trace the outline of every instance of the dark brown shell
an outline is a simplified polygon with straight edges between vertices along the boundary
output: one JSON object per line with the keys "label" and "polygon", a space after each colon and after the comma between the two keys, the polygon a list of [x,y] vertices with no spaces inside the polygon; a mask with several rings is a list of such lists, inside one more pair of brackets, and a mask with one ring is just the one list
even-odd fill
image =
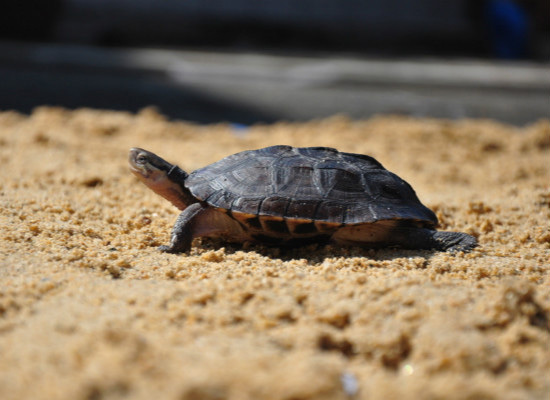
{"label": "dark brown shell", "polygon": [[428,227],[433,227],[438,223],[435,214],[421,203],[410,185],[396,175],[387,170],[374,158],[363,155],[340,152],[334,149],[322,147],[296,148],[288,146],[274,146],[261,149],[237,153],[191,173],[184,184],[194,196],[214,207],[229,210],[233,213],[242,213],[263,216],[327,222],[333,224],[357,224],[394,219],[419,221]]}

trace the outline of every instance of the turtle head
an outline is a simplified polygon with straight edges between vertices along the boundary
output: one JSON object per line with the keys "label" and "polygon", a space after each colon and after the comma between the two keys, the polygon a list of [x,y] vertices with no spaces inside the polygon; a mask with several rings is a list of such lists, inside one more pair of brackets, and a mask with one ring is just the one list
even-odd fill
{"label": "turtle head", "polygon": [[140,148],[131,148],[129,154],[129,163],[131,172],[147,186],[152,190],[169,201],[182,211],[189,205],[197,201],[191,194],[184,184],[188,174],[177,166],[173,165],[151,152]]}

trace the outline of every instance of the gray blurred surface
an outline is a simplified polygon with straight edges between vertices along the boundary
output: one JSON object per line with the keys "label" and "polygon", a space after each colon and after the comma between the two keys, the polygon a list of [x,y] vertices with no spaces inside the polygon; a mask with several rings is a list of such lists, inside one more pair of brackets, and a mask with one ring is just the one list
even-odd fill
{"label": "gray blurred surface", "polygon": [[337,57],[296,57],[235,53],[198,52],[140,49],[110,49],[79,46],[2,43],[0,47],[0,109],[14,109],[26,112],[39,105],[59,105],[71,108],[90,107],[135,111],[149,105],[156,105],[169,117],[200,122],[228,121],[246,124],[279,120],[304,120],[342,114],[355,118],[366,118],[374,114],[387,113],[446,118],[490,118],[514,124],[525,124],[550,115],[550,69],[548,65],[524,63],[508,64],[472,61],[410,60],[380,60]]}
{"label": "gray blurred surface", "polygon": [[[476,33],[476,27],[471,15],[470,0],[356,0],[308,0],[292,1],[270,0],[210,0],[206,1],[196,0],[63,0],[63,11],[59,16],[55,31],[55,39],[62,42],[101,43],[107,42],[124,43],[170,43],[176,45],[185,45],[205,43],[228,43],[231,47],[268,46],[287,48],[296,47],[300,48],[329,47],[369,48],[385,52],[397,44],[401,53],[414,44],[417,51],[429,43],[445,42],[439,49],[452,49],[459,43],[466,41],[471,47],[476,44],[472,39]],[[417,45],[413,38],[424,42]]]}

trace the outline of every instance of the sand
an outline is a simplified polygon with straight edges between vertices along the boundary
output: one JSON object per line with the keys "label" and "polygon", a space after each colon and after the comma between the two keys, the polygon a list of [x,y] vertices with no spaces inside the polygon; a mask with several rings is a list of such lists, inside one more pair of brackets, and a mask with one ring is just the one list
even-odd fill
{"label": "sand", "polygon": [[[385,115],[358,122],[339,116],[324,120],[245,127],[224,124],[205,126],[168,120],[151,107],[136,114],[85,109],[73,111],[43,107],[26,116],[12,112],[0,112],[0,388],[0,399],[416,399],[547,399],[550,388],[550,218],[550,121],[542,120],[520,128],[485,120],[446,121]],[[437,212],[442,229],[468,232],[477,237],[481,246],[469,254],[387,249],[340,248],[317,245],[288,250],[250,245],[241,246],[208,239],[196,239],[190,254],[172,255],[160,253],[155,247],[166,243],[178,210],[137,181],[127,168],[127,152],[132,145],[146,148],[190,171],[238,151],[276,144],[334,146],[341,150],[369,154],[413,185],[422,202]]]}

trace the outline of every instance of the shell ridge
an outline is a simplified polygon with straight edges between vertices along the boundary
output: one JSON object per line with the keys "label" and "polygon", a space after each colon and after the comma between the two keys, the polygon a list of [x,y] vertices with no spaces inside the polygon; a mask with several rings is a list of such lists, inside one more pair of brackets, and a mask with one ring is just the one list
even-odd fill
{"label": "shell ridge", "polygon": [[261,212],[262,206],[267,197],[263,196],[258,203],[257,210],[256,209],[256,213],[259,217],[261,214]]}
{"label": "shell ridge", "polygon": [[278,172],[277,164],[281,158],[277,157],[271,161],[270,168],[270,180],[271,180],[270,184],[271,190],[270,194],[272,195],[276,193],[277,193],[277,188]]}
{"label": "shell ridge", "polygon": [[313,215],[315,219],[318,213],[318,211],[320,207],[323,202],[321,199],[320,202],[319,200],[315,206],[315,209]]}
{"label": "shell ridge", "polygon": [[328,194],[332,188],[326,188],[322,181],[322,170],[324,169],[319,167],[319,163],[320,164],[326,161],[322,160],[321,161],[317,161],[314,166],[313,179],[314,183],[319,195],[324,199],[329,196],[328,195]]}

